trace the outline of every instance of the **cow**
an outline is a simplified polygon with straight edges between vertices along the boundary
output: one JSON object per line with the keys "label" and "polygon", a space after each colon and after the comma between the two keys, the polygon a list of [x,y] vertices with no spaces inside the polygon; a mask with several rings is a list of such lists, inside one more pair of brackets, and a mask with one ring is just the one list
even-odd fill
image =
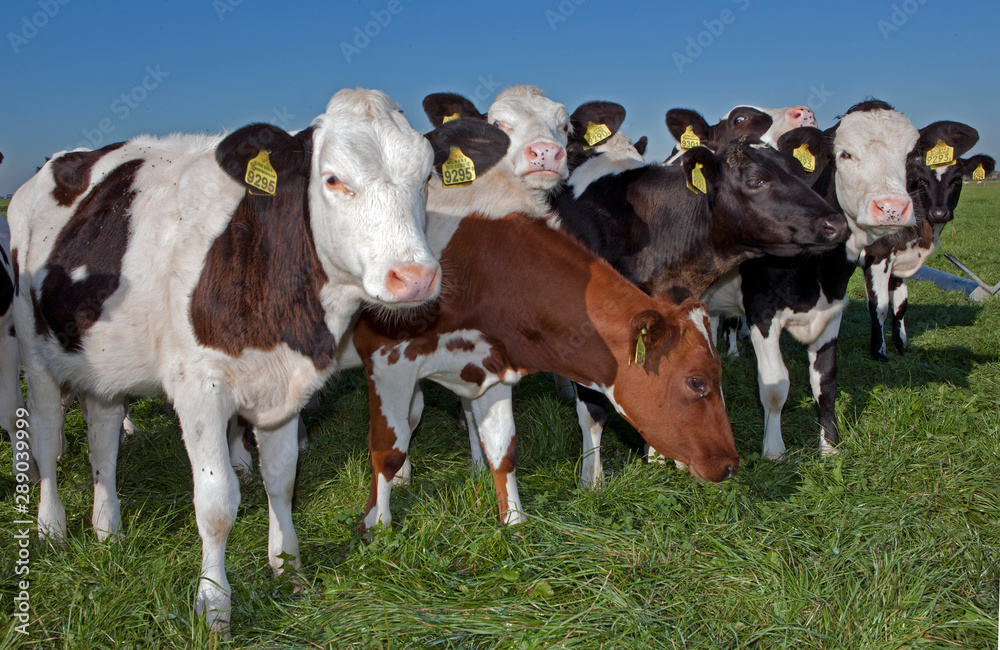
{"label": "cow", "polygon": [[698,112],[688,109],[672,109],[666,114],[667,129],[679,144],[664,163],[673,164],[691,146],[705,146],[713,151],[717,151],[728,143],[744,135],[754,135],[766,143],[776,147],[779,137],[790,130],[803,126],[817,126],[813,110],[803,106],[773,109],[768,109],[745,105],[732,108],[716,125],[710,125]]}
{"label": "cow", "polygon": [[[914,201],[915,226],[905,228],[879,239],[865,248],[858,262],[864,272],[868,308],[871,321],[871,337],[870,352],[872,359],[884,363],[888,362],[884,331],[884,323],[891,304],[893,343],[898,353],[904,353],[907,345],[904,316],[907,308],[906,278],[914,274],[937,247],[941,232],[952,219],[961,194],[962,179],[981,167],[986,175],[994,172],[995,160],[985,154],[962,158],[979,140],[978,132],[968,125],[951,121],[939,121],[922,128],[916,147],[907,158],[907,176],[908,190]],[[940,143],[944,143],[942,159],[933,167],[928,164],[928,154],[941,150]]]}
{"label": "cow", "polygon": [[123,418],[122,395],[164,393],[173,401],[192,468],[196,519],[202,541],[202,563],[194,608],[214,630],[228,633],[232,600],[225,568],[225,542],[238,510],[239,486],[226,446],[225,425],[235,412],[254,424],[270,511],[268,563],[279,574],[287,557],[296,569],[302,564],[289,510],[295,474],[297,411],[336,371],[338,343],[362,301],[392,309],[417,305],[438,296],[441,272],[425,240],[425,187],[431,173],[432,146],[409,125],[398,106],[380,90],[348,89],[337,92],[308,128],[293,135],[268,124],[250,124],[223,137],[202,135],[141,136],[96,150],[57,154],[13,196],[9,209],[16,288],[14,315],[27,384],[33,450],[40,472],[39,535],[55,540],[66,536],[66,516],[56,489],[55,454],[61,421],[60,386],[69,386],[86,404],[94,488],[93,524],[101,540],[120,531],[120,512],[115,486],[118,435]]}
{"label": "cow", "polygon": [[[883,101],[871,99],[852,106],[835,126],[822,133],[805,126],[786,133],[779,141],[779,148],[794,152],[805,143],[815,160],[810,161],[812,186],[846,216],[851,233],[846,242],[827,252],[798,258],[766,257],[742,263],[737,277],[729,280],[726,287],[717,287],[706,300],[713,312],[746,316],[757,360],[759,391],[765,414],[763,457],[780,460],[786,450],[781,434],[780,416],[789,388],[788,373],[781,356],[780,335],[784,329],[807,347],[810,366],[810,384],[819,409],[821,454],[835,453],[839,438],[835,412],[837,336],[846,300],[847,285],[863,249],[878,238],[915,223],[913,203],[906,191],[906,158],[918,140],[918,131],[902,113]],[[832,141],[832,154],[818,147],[822,141]]]}
{"label": "cow", "polygon": [[[679,289],[699,297],[717,279],[747,260],[767,254],[794,256],[810,251],[835,249],[847,236],[847,222],[804,182],[799,162],[746,134],[715,153],[703,146],[693,147],[673,166],[631,164],[622,172],[622,158],[598,155],[580,165],[568,179],[565,191],[554,200],[561,228],[575,237],[649,295]],[[583,486],[593,487],[601,480],[600,437],[609,412],[607,401],[600,395],[578,385],[577,411],[584,437],[585,455],[581,479]],[[704,188],[695,187],[694,174],[704,180]],[[602,120],[596,114],[587,121]],[[613,112],[607,123],[614,125]]]}

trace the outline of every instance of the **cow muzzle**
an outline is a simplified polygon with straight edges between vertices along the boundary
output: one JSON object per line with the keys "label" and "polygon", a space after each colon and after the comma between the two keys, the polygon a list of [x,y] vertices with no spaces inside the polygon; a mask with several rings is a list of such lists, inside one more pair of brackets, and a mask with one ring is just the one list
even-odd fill
{"label": "cow muzzle", "polygon": [[915,224],[912,201],[909,197],[886,196],[873,199],[869,204],[869,214],[875,226],[884,227],[903,227]]}
{"label": "cow muzzle", "polygon": [[405,263],[393,266],[388,271],[385,278],[385,286],[391,297],[391,302],[401,305],[410,305],[422,303],[436,298],[440,291],[441,279],[440,267],[437,263],[431,264]]}
{"label": "cow muzzle", "polygon": [[816,127],[817,123],[815,117],[814,112],[810,109],[804,106],[797,106],[787,109],[786,116],[794,128],[806,126]]}
{"label": "cow muzzle", "polygon": [[565,168],[566,151],[561,145],[551,142],[537,142],[525,146],[524,155],[528,165],[527,175],[539,174],[539,175],[556,177],[561,175]]}

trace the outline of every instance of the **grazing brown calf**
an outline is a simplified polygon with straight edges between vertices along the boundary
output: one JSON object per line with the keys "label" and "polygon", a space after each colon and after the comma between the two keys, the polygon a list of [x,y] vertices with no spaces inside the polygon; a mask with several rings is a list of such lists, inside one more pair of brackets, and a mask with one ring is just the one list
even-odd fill
{"label": "grazing brown calf", "polygon": [[[497,492],[501,519],[508,524],[524,519],[515,481],[516,460],[510,388],[522,377],[536,371],[552,371],[605,394],[618,411],[658,452],[687,464],[693,475],[713,482],[728,479],[736,473],[739,462],[720,389],[721,365],[709,336],[708,311],[703,303],[689,298],[678,305],[664,295],[648,296],[577,242],[538,219],[516,213],[497,220],[474,215],[461,219],[441,252],[442,292],[439,300],[402,318],[381,319],[376,311],[363,311],[352,338],[369,378],[370,431],[369,436],[373,477],[362,529],[390,521],[389,496],[393,478],[406,459],[409,441],[424,404],[417,381],[427,377],[470,400]],[[433,214],[429,211],[429,232],[434,231]]]}

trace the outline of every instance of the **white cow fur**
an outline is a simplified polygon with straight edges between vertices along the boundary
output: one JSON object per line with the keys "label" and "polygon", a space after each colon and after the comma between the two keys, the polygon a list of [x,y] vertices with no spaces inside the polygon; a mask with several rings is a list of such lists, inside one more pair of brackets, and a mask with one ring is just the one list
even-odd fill
{"label": "white cow fur", "polygon": [[[318,372],[312,361],[283,344],[271,351],[247,349],[237,358],[198,344],[190,320],[190,301],[210,245],[225,227],[246,189],[220,169],[213,154],[222,137],[174,135],[163,138],[139,137],[103,157],[91,171],[91,184],[128,159],[146,158],[136,178],[129,245],[122,263],[121,286],[105,305],[105,312],[82,339],[83,352],[67,355],[53,339],[36,337],[30,292],[44,280],[44,268],[57,235],[77,206],[60,207],[51,199],[52,174],[49,163],[17,192],[9,207],[13,246],[19,250],[20,292],[14,311],[28,384],[33,448],[40,470],[39,535],[57,539],[66,535],[66,516],[56,488],[55,453],[62,414],[59,404],[60,386],[66,383],[86,400],[95,492],[93,523],[100,539],[120,530],[119,505],[114,486],[118,436],[122,421],[121,395],[163,392],[174,401],[194,473],[194,504],[204,552],[195,606],[215,629],[227,631],[230,615],[230,589],[224,566],[225,543],[239,504],[239,484],[231,466],[224,432],[228,418],[236,411],[255,422],[271,516],[268,551],[270,567],[280,573],[282,552],[294,556],[293,566],[300,566],[298,544],[289,513],[297,454],[296,416],[299,409],[336,369],[335,363]],[[320,291],[327,327],[339,339],[362,299],[392,304],[385,280],[392,263],[412,263],[438,268],[424,240],[423,186],[431,169],[431,147],[406,121],[396,104],[380,91],[340,90],[316,120],[309,195],[311,226],[316,248],[329,281]],[[351,192],[329,189],[323,179],[333,173]]]}

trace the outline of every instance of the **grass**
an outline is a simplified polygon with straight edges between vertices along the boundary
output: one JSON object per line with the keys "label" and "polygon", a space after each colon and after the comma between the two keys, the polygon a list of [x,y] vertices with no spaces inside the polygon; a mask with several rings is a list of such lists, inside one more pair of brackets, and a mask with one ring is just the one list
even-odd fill
{"label": "grass", "polygon": [[[531,376],[516,388],[521,492],[530,520],[517,528],[499,527],[491,480],[470,472],[466,435],[455,427],[453,396],[429,383],[425,417],[412,445],[414,484],[393,490],[394,525],[361,538],[357,531],[369,484],[365,380],[358,371],[346,372],[322,393],[320,413],[309,415],[310,449],[300,456],[295,501],[296,526],[302,543],[304,594],[271,576],[266,563],[267,510],[259,474],[243,481],[243,501],[228,546],[228,573],[234,589],[233,641],[210,637],[192,610],[201,549],[191,504],[190,470],[171,408],[163,399],[135,400],[133,415],[141,430],[125,443],[118,466],[125,535],[115,543],[97,542],[89,523],[92,494],[83,421],[76,409],[68,417],[68,450],[60,465],[60,487],[69,519],[69,541],[56,549],[35,542],[31,549],[31,621],[26,638],[7,629],[0,646],[83,648],[124,647],[369,648],[417,647],[910,648],[993,648],[996,641],[1000,563],[1000,493],[996,477],[1000,452],[1000,299],[977,304],[923,282],[910,282],[909,353],[882,366],[868,359],[868,318],[859,274],[855,274],[841,334],[838,413],[843,443],[838,457],[818,458],[816,411],[809,392],[805,350],[790,340],[784,349],[793,383],[783,422],[790,460],[778,465],[760,458],[762,424],[751,347],[741,342],[741,358],[724,360],[727,401],[743,464],[737,479],[716,485],[697,483],[676,468],[641,463],[636,434],[618,420],[605,437],[606,488],[596,493],[578,489],[580,443],[572,406],[557,399],[548,376]],[[968,187],[941,244],[989,282],[1000,281],[1000,251],[995,233],[1000,187]],[[17,594],[13,532],[0,537],[0,609],[8,613]],[[1,478],[0,497],[7,521],[15,520],[12,479]],[[938,252],[930,265],[953,272]],[[0,466],[9,467],[10,449],[4,446]]]}
{"label": "grass", "polygon": [[10,199],[0,199],[0,216],[6,218],[7,213],[7,209]]}

